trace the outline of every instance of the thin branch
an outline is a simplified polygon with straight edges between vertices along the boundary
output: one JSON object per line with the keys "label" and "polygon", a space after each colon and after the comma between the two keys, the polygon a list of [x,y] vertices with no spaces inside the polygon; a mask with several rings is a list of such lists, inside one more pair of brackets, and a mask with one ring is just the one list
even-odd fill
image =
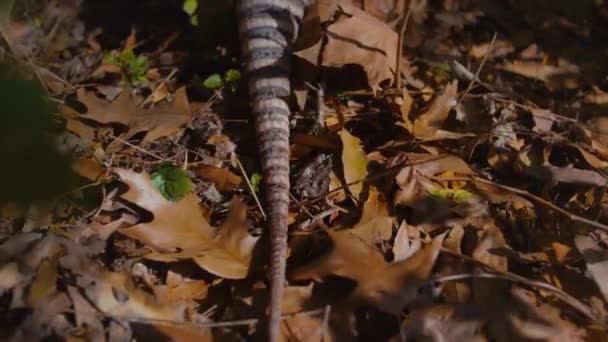
{"label": "thin branch", "polygon": [[478,68],[477,69],[473,79],[472,79],[464,93],[463,93],[456,106],[458,106],[468,94],[471,90],[474,84],[479,80],[479,76],[486,62],[488,57],[492,51],[493,48],[497,37],[497,33],[495,32],[493,36],[489,46]]}
{"label": "thin branch", "polygon": [[265,221],[267,217],[264,210],[260,200],[259,199],[255,190],[252,185],[246,172],[243,166],[238,158],[236,158],[236,161],[239,168],[241,172],[243,177],[244,177],[250,191],[264,219]]}
{"label": "thin branch", "polygon": [[406,29],[411,14],[413,9],[412,1],[410,1],[408,7],[407,13],[400,28],[400,31],[398,37],[398,41],[397,56],[395,68],[396,76],[394,86],[399,89],[402,89],[401,82],[401,61],[402,59],[404,42]]}
{"label": "thin branch", "polygon": [[595,323],[604,326],[599,318],[594,315],[592,311],[588,306],[555,286],[539,281],[528,279],[512,273],[504,273],[485,273],[475,274],[471,273],[455,274],[437,277],[429,281],[430,284],[441,282],[455,281],[478,278],[489,279],[499,279],[511,281],[523,284],[532,287],[543,289],[553,293],[557,297],[564,302],[577,310]]}

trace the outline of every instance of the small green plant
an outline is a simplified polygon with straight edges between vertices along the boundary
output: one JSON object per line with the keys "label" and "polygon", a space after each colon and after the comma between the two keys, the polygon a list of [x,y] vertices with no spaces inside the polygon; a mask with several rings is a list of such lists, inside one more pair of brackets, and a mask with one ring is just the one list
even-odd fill
{"label": "small green plant", "polygon": [[183,2],[182,9],[189,15],[191,24],[194,26],[198,26],[198,16],[197,18],[196,13],[198,6],[198,0],[184,0]]}
{"label": "small green plant", "polygon": [[256,193],[259,192],[261,180],[262,180],[262,175],[259,173],[255,173],[251,175],[250,182],[253,189]]}
{"label": "small green plant", "polygon": [[157,171],[151,176],[153,184],[166,199],[170,201],[178,201],[185,197],[189,193],[193,190],[193,185],[188,176],[186,171],[167,163],[160,166]]}
{"label": "small green plant", "polygon": [[133,83],[140,82],[144,82],[148,81],[145,75],[149,67],[149,62],[147,57],[142,55],[136,55],[132,49],[125,49],[118,54],[106,54],[105,58],[106,62],[114,64],[120,67],[123,71],[123,82]]}
{"label": "small green plant", "polygon": [[208,89],[212,90],[216,90],[224,86],[228,87],[232,92],[236,92],[237,86],[242,77],[240,71],[235,69],[230,69],[225,72],[223,77],[219,74],[213,74],[208,77],[203,82],[203,86]]}

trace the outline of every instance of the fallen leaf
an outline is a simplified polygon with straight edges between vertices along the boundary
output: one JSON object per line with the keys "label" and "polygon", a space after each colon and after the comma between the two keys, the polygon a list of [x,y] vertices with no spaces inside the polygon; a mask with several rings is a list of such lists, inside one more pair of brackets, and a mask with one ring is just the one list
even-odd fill
{"label": "fallen leaf", "polygon": [[474,175],[474,173],[462,159],[454,156],[445,154],[439,155],[409,153],[404,155],[407,159],[408,163],[397,175],[395,181],[400,188],[397,192],[394,199],[394,203],[407,206],[412,204],[422,198],[427,197],[430,192],[441,187],[431,179],[442,173],[450,172],[456,175]]}
{"label": "fallen leaf", "polygon": [[370,189],[369,196],[364,205],[362,215],[358,223],[352,228],[347,231],[357,236],[367,243],[373,245],[389,240],[392,235],[392,230],[394,222],[393,218],[389,216],[388,209],[386,202],[380,198],[380,195],[377,189],[372,187]]}
{"label": "fallen leaf", "polygon": [[367,175],[367,157],[361,146],[361,140],[350,134],[347,130],[343,129],[339,134],[342,141],[343,148],[342,153],[342,161],[344,173],[344,177],[347,184],[358,182],[358,183],[348,186],[349,190],[353,196],[357,199],[359,198],[363,185],[362,181],[364,180]]}
{"label": "fallen leaf", "polygon": [[114,272],[109,272],[92,268],[90,274],[83,274],[79,277],[78,281],[84,290],[83,294],[89,301],[95,305],[96,309],[107,315],[120,319],[119,317],[133,317],[177,321],[181,321],[185,320],[183,307],[180,303],[162,304],[156,300],[153,296],[135,285],[128,275]]}
{"label": "fallen leaf", "polygon": [[[326,4],[322,4],[323,7],[320,22],[326,20],[335,15],[337,20],[330,22],[326,29],[327,41],[322,51],[321,65],[327,67],[340,67],[350,64],[357,64],[363,67],[367,75],[368,83],[374,91],[378,89],[380,83],[386,80],[393,80],[397,56],[397,33],[386,24],[367,13],[347,3],[341,3],[340,6]],[[299,57],[309,61],[312,65],[317,65],[319,48],[321,40],[317,44],[295,53]],[[347,15],[339,15],[340,11],[344,11]]]}
{"label": "fallen leaf", "polygon": [[146,142],[153,141],[159,138],[170,135],[176,132],[184,125],[191,120],[193,113],[190,108],[185,88],[183,87],[175,92],[173,102],[160,104],[152,109],[143,109],[139,108],[134,99],[130,94],[128,90],[123,90],[121,94],[114,101],[110,102],[100,99],[92,92],[87,92],[81,87],[77,93],[79,101],[83,103],[87,108],[87,114],[81,117],[101,123],[119,123],[130,127],[123,139],[127,139],[141,132],[147,132],[141,142]]}
{"label": "fallen leaf", "polygon": [[445,87],[441,93],[434,99],[427,111],[418,116],[414,122],[413,131],[414,136],[421,138],[429,137],[439,130],[448,116],[448,114],[451,109],[456,103],[455,97],[456,97],[458,81],[455,80]]}
{"label": "fallen leaf", "polygon": [[435,305],[430,307],[412,312],[402,326],[401,330],[403,338],[407,340],[425,340],[429,338],[433,341],[454,341],[458,340],[463,341],[483,342],[488,341],[482,334],[484,319],[472,309],[464,306],[460,308],[448,305]]}
{"label": "fallen leaf", "polygon": [[282,313],[288,316],[281,321],[281,341],[333,341],[335,340],[323,324],[323,319],[322,314],[316,315],[296,314],[310,309],[306,305],[310,300],[313,288],[311,284],[305,287],[299,286],[300,287],[290,286],[285,288],[282,306]]}
{"label": "fallen leaf", "polygon": [[606,185],[607,179],[596,171],[580,169],[571,167],[558,167],[550,165],[541,165],[530,167],[524,169],[524,173],[536,179],[549,184],[562,183],[589,186],[602,187]]}
{"label": "fallen leaf", "polygon": [[30,286],[28,300],[28,304],[31,306],[36,306],[50,297],[57,291],[56,283],[58,278],[57,261],[52,259],[50,260],[43,260],[38,268],[36,277]]}
{"label": "fallen leaf", "polygon": [[597,242],[587,235],[577,235],[574,240],[576,247],[585,260],[588,271],[600,290],[605,300],[608,301],[608,251]]}
{"label": "fallen leaf", "polygon": [[586,333],[584,329],[578,327],[562,318],[562,312],[557,308],[549,304],[538,302],[531,292],[516,288],[512,288],[511,294],[520,306],[522,306],[521,314],[507,313],[507,318],[513,326],[513,329],[521,338],[554,342],[585,341]]}
{"label": "fallen leaf", "polygon": [[233,173],[226,168],[221,168],[202,164],[194,169],[194,172],[201,178],[214,184],[218,190],[222,192],[235,190],[239,187],[242,181],[241,177]]}
{"label": "fallen leaf", "polygon": [[122,195],[123,198],[151,212],[155,217],[149,222],[144,222],[132,227],[119,229],[119,232],[139,241],[152,248],[154,252],[147,255],[149,259],[168,262],[183,259],[193,259],[199,266],[208,271],[219,276],[232,279],[244,278],[247,274],[252,251],[257,239],[249,234],[246,222],[246,207],[236,196],[231,203],[231,209],[227,220],[221,227],[214,229],[203,216],[196,195],[191,193],[176,202],[167,201],[152,185],[149,175],[145,173],[140,174],[126,169],[114,170],[129,187],[129,191]]}
{"label": "fallen leaf", "polygon": [[206,282],[202,280],[187,279],[179,274],[172,271],[167,272],[166,285],[159,285],[153,287],[154,294],[161,304],[182,303],[192,301],[194,306],[196,305],[194,301],[201,300],[207,296],[208,287]]}
{"label": "fallen leaf", "polygon": [[89,157],[79,157],[72,165],[72,170],[77,174],[85,178],[95,182],[101,181],[100,177],[105,174],[106,171],[102,164],[97,160],[93,158]]}
{"label": "fallen leaf", "polygon": [[334,244],[333,248],[329,253],[306,265],[294,270],[291,278],[296,280],[311,279],[318,281],[329,275],[335,275],[355,280],[357,284],[350,297],[354,302],[361,301],[375,306],[380,310],[390,313],[399,314],[406,304],[412,301],[417,296],[418,288],[429,276],[438,254],[443,241],[444,235],[438,236],[428,245],[407,259],[390,264],[385,261],[384,256],[356,236],[345,230],[328,233]]}
{"label": "fallen leaf", "polygon": [[133,121],[138,112],[138,108],[135,102],[132,98],[128,90],[123,90],[119,96],[114,101],[110,102],[103,100],[96,96],[94,92],[88,92],[83,88],[79,88],[77,91],[77,99],[87,107],[87,113],[82,118],[93,120],[100,123],[118,123],[129,126]]}

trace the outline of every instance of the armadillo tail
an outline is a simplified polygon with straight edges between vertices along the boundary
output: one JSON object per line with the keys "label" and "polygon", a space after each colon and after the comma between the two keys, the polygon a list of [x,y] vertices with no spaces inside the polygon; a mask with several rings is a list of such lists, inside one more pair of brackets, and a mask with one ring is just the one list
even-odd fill
{"label": "armadillo tail", "polygon": [[257,136],[259,156],[264,177],[264,186],[268,227],[270,231],[270,272],[271,290],[270,295],[269,340],[274,342],[278,339],[285,274],[287,247],[289,190],[289,107],[286,99],[290,93],[290,58],[292,42],[295,38],[298,24],[302,17],[305,5],[311,0],[241,0],[238,7],[242,52],[247,70],[249,91]]}

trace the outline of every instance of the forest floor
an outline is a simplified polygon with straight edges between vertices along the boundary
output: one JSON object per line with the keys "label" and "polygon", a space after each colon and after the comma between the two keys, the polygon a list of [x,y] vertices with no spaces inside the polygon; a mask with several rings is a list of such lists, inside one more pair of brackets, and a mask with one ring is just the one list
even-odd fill
{"label": "forest floor", "polygon": [[[608,7],[603,1],[453,1],[319,0],[304,20],[294,54],[291,154],[290,250],[280,338],[285,341],[412,340],[520,341],[608,341]],[[0,126],[0,271],[1,341],[187,341],[262,340],[267,307],[267,235],[264,228],[263,189],[232,13],[225,1],[197,1],[33,0],[14,3],[10,17],[0,15],[0,97],[4,112]]]}

